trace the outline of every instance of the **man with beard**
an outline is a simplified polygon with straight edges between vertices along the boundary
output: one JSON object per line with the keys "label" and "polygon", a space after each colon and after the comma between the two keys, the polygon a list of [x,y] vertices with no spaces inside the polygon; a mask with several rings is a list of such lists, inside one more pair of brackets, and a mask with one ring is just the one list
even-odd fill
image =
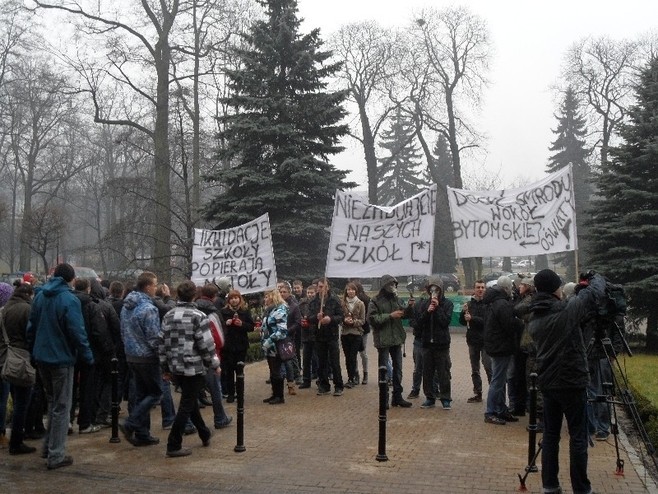
{"label": "man with beard", "polygon": [[410,299],[409,304],[405,307],[397,294],[397,281],[393,276],[385,275],[381,279],[381,288],[379,292],[370,302],[368,308],[368,320],[373,333],[374,344],[378,351],[378,367],[386,366],[390,355],[392,360],[393,372],[393,388],[391,405],[407,408],[412,406],[411,402],[404,400],[402,396],[402,346],[405,342],[406,332],[402,324],[402,318],[411,318],[413,314],[413,303]]}

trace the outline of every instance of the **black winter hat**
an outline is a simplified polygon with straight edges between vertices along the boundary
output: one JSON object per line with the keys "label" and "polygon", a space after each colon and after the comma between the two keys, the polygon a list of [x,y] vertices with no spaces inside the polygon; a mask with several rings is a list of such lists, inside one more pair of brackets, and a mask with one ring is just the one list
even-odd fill
{"label": "black winter hat", "polygon": [[536,290],[540,292],[553,293],[561,286],[562,282],[561,278],[553,271],[549,269],[543,269],[537,273],[534,277],[534,282]]}
{"label": "black winter hat", "polygon": [[54,271],[53,276],[59,277],[63,278],[65,282],[70,283],[75,277],[75,271],[73,267],[69,264],[65,263],[60,263],[62,264],[57,265]]}

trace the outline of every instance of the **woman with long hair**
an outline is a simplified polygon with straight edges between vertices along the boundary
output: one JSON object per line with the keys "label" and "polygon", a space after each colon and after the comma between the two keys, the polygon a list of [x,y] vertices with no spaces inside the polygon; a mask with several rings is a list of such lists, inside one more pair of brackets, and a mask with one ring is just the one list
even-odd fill
{"label": "woman with long hair", "polygon": [[227,396],[226,400],[229,404],[235,401],[237,366],[238,362],[245,361],[249,344],[248,333],[254,330],[254,323],[249,308],[238,290],[230,290],[227,295],[225,307],[220,312],[225,331],[225,339],[221,354],[221,362],[224,381],[223,391]]}
{"label": "woman with long hair", "polygon": [[344,294],[341,301],[344,314],[344,318],[341,328],[341,342],[344,353],[348,379],[344,387],[351,388],[358,384],[357,360],[357,356],[362,346],[363,325],[365,321],[366,312],[364,303],[357,297],[357,287],[355,283],[349,282],[346,286]]}
{"label": "woman with long hair", "polygon": [[282,361],[277,351],[276,342],[285,339],[288,333],[287,329],[288,307],[277,289],[266,292],[264,297],[265,309],[261,327],[261,341],[263,352],[267,359],[270,372],[270,378],[272,390],[272,396],[262,401],[274,405],[285,403],[283,391],[284,387],[284,380],[281,376],[281,371]]}

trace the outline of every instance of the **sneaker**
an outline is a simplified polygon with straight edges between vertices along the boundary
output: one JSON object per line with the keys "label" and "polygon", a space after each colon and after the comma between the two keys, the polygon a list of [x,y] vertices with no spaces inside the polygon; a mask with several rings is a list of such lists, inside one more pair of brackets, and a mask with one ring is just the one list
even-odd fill
{"label": "sneaker", "polygon": [[87,434],[99,432],[101,430],[101,426],[92,424],[88,426],[89,427],[79,429],[79,434]]}
{"label": "sneaker", "polygon": [[349,389],[350,389],[354,387],[354,385],[352,381],[353,380],[349,380],[345,383],[345,387]]}
{"label": "sneaker", "polygon": [[609,435],[610,434],[606,431],[597,431],[595,435],[595,439],[598,441],[605,441],[608,439]]}
{"label": "sneaker", "polygon": [[331,394],[331,390],[329,389],[325,390],[323,389],[319,389],[317,393],[318,396],[330,395]]}
{"label": "sneaker", "polygon": [[15,455],[30,454],[36,452],[36,448],[28,446],[24,443],[20,443],[17,447],[9,447],[9,454],[11,455]]}
{"label": "sneaker", "polygon": [[166,455],[168,457],[182,457],[191,455],[192,451],[190,449],[182,448],[180,449],[171,451],[167,450]]}
{"label": "sneaker", "polygon": [[481,403],[482,401],[482,394],[475,394],[475,395],[467,399],[467,403]]}
{"label": "sneaker", "polygon": [[168,425],[163,425],[162,428],[164,430],[171,430],[173,425],[174,424],[166,424]]}
{"label": "sneaker", "polygon": [[451,400],[443,399],[445,400],[441,400],[443,410],[450,410],[451,408]]}
{"label": "sneaker", "polygon": [[129,443],[134,444],[135,439],[134,436],[134,431],[123,423],[119,423],[118,425],[119,429],[124,436],[124,437]]}
{"label": "sneaker", "polygon": [[228,427],[232,422],[233,418],[232,416],[228,416],[224,421],[217,424],[215,424],[214,428],[217,429],[222,429]]}
{"label": "sneaker", "polygon": [[435,400],[433,399],[426,399],[422,404],[420,408],[426,409],[429,408],[434,408],[435,406]]}
{"label": "sneaker", "polygon": [[498,425],[505,425],[506,421],[499,417],[495,415],[486,415],[484,419],[485,423],[488,423]]}
{"label": "sneaker", "polygon": [[184,435],[191,435],[196,433],[197,432],[197,428],[193,425],[191,424],[187,424],[183,432]]}
{"label": "sneaker", "polygon": [[415,390],[412,390],[407,397],[407,399],[417,399],[419,396],[419,391]]}
{"label": "sneaker", "polygon": [[343,394],[343,389],[341,388],[339,388],[334,391],[333,396],[342,396]]}
{"label": "sneaker", "polygon": [[73,464],[73,460],[72,456],[66,455],[68,456],[64,456],[62,460],[56,463],[48,464],[47,466],[48,470],[51,470],[60,468],[72,465]]}
{"label": "sneaker", "polygon": [[226,403],[233,403],[235,400],[235,396],[233,395],[226,397]]}

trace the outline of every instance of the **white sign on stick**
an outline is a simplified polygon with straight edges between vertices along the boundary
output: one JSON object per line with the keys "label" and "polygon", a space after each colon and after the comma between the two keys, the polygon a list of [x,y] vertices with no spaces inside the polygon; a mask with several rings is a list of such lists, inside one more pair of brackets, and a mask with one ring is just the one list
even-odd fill
{"label": "white sign on stick", "polygon": [[535,255],[577,250],[575,203],[572,169],[568,166],[548,176],[542,180],[522,188],[494,191],[470,191],[448,187],[448,194],[456,253],[458,258],[501,256],[514,256]]}
{"label": "white sign on stick", "polygon": [[263,291],[276,288],[276,270],[272,246],[269,216],[267,213],[256,219],[234,228],[222,230],[215,230],[195,229],[194,238],[191,280],[198,284],[213,282],[222,277],[229,277],[232,281],[232,286],[237,289],[243,294]]}
{"label": "white sign on stick", "polygon": [[326,277],[375,277],[387,274],[394,275],[431,275],[432,263],[434,227],[437,202],[437,187],[434,185],[420,193],[394,206],[387,207],[368,204],[362,196],[337,190],[331,228],[331,235],[327,260]]}

